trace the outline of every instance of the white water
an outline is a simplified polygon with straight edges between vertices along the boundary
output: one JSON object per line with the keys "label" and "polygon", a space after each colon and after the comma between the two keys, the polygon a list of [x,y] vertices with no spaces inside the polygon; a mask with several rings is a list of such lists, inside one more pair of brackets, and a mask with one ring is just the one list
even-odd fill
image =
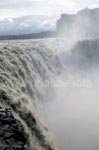
{"label": "white water", "polygon": [[[18,103],[19,98],[20,100],[23,113],[25,107],[25,110],[30,110],[34,112],[33,106],[35,101],[36,102],[39,113],[40,116],[54,136],[54,141],[58,150],[98,150],[99,148],[99,88],[99,80],[98,76],[99,74],[98,69],[93,68],[93,69],[90,73],[86,74],[86,71],[80,72],[73,72],[68,68],[62,70],[61,69],[62,73],[59,77],[56,73],[61,68],[56,66],[58,62],[55,56],[59,55],[60,59],[61,52],[68,49],[67,47],[71,47],[71,44],[66,47],[66,41],[58,41],[51,40],[47,39],[48,40],[41,40],[21,41],[7,42],[1,43],[1,68],[1,73],[6,71],[6,74],[3,73],[4,79],[8,82],[6,87],[6,82],[2,82],[2,77],[1,80],[1,84],[0,88],[4,90],[9,94],[11,94],[14,100],[14,104]],[[37,79],[43,83],[43,76],[50,78],[49,82],[51,82],[50,88],[48,87],[42,88],[42,85],[37,84]],[[24,74],[25,80],[23,80],[23,76],[19,75],[18,71],[20,67]],[[18,73],[18,78],[14,75],[12,79],[12,72]],[[26,82],[31,86],[32,92],[28,87],[26,88]],[[24,87],[27,92],[23,94],[22,87]],[[22,101],[27,99],[26,104]],[[13,88],[10,87],[10,81],[12,86]],[[61,42],[62,42],[62,51],[61,48]],[[5,62],[5,69],[3,66]],[[55,82],[52,84],[51,80]],[[26,94],[30,96],[27,98]],[[4,48],[5,45],[8,48]],[[14,82],[16,86],[13,85]],[[55,57],[53,54],[54,51]]]}
{"label": "white water", "polygon": [[49,99],[47,103],[45,101],[43,104],[39,103],[39,112],[48,127],[52,133],[54,137],[57,149],[60,150],[98,150],[99,148],[99,86],[98,71],[93,68],[90,73],[87,73],[86,70],[82,73],[78,72],[79,73],[75,73],[71,71],[67,73],[65,69],[65,75],[62,75],[61,78],[58,78],[54,88],[55,95],[53,97],[50,97],[50,94],[48,90],[47,93]]}

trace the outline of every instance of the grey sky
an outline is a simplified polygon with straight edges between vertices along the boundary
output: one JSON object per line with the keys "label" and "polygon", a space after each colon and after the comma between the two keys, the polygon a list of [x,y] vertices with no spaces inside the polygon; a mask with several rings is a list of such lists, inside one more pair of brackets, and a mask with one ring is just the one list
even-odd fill
{"label": "grey sky", "polygon": [[[24,34],[38,32],[46,31],[55,30],[56,26],[56,22],[57,20],[60,16],[60,14],[65,13],[75,13],[80,10],[85,8],[86,7],[92,8],[99,7],[99,0],[0,0],[0,35],[19,34]],[[24,16],[26,17],[21,17]],[[14,19],[15,18],[17,19]]]}
{"label": "grey sky", "polygon": [[0,17],[12,17],[28,15],[41,15],[56,16],[60,15],[62,13],[74,13],[83,8],[88,6],[88,7],[92,8],[95,7],[99,7],[99,0],[0,0]]}

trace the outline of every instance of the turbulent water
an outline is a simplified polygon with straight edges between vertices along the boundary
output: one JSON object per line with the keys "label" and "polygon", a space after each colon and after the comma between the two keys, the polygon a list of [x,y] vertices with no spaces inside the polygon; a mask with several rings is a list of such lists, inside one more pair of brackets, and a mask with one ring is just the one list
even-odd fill
{"label": "turbulent water", "polygon": [[[57,150],[99,150],[99,145],[98,143],[99,139],[98,129],[99,123],[99,111],[98,107],[99,103],[98,98],[99,98],[98,91],[99,80],[98,79],[98,69],[99,61],[98,63],[99,45],[99,40],[88,40],[79,42],[76,44],[72,43],[65,39],[47,39],[41,40],[28,40],[6,41],[1,41],[0,44],[0,107],[3,108],[8,107],[12,107],[15,116],[21,123],[24,126],[26,134],[28,135],[28,144],[32,150],[50,150],[54,149],[55,146]],[[49,128],[50,134],[48,131]]]}
{"label": "turbulent water", "polygon": [[[36,41],[30,41],[26,40],[24,41],[1,41],[0,44],[0,107],[3,108],[8,107],[12,107],[16,116],[17,114],[17,116],[23,125],[27,135],[28,133],[28,142],[31,148],[34,149],[45,149],[49,150],[53,147],[51,143],[49,142],[50,136],[47,140],[47,135],[48,133],[46,128],[44,129],[43,125],[39,122],[39,118],[37,116],[35,101],[41,101],[48,100],[46,96],[46,90],[44,86],[40,86],[40,83],[43,83],[44,80],[49,80],[55,76],[57,74],[59,74],[61,65],[59,61],[57,56],[53,54],[53,51],[49,49],[46,45],[44,41],[40,40]],[[50,87],[48,90],[50,91]]]}

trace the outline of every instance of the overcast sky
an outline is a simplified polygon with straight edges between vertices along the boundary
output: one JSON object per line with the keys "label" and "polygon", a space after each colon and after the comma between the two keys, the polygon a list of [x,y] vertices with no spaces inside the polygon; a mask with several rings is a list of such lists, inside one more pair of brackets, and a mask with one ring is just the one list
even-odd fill
{"label": "overcast sky", "polygon": [[[80,10],[86,8],[84,7],[94,8],[99,7],[99,0],[0,0],[0,35],[19,34],[25,34],[29,33],[40,32],[48,30],[48,31],[53,30],[55,30],[56,26],[56,22],[57,20],[60,16],[60,14],[65,13],[75,13]],[[24,16],[26,17],[22,17],[20,16]],[[17,17],[21,17],[20,19]],[[31,15],[33,16],[28,16]],[[18,19],[13,19],[16,18]],[[38,16],[35,16],[36,15]]]}
{"label": "overcast sky", "polygon": [[62,13],[74,13],[83,8],[88,6],[88,7],[92,8],[97,7],[99,7],[99,0],[0,0],[0,17],[12,17],[28,15],[44,15],[53,16],[57,16]]}

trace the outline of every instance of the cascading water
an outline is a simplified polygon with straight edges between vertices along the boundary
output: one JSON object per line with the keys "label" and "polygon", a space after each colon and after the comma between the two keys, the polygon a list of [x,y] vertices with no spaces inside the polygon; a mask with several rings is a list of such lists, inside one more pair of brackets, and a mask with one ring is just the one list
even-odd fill
{"label": "cascading water", "polygon": [[[98,128],[99,122],[99,111],[98,107],[99,103],[98,98],[98,59],[98,40],[88,41],[88,40],[80,42],[74,46],[74,42],[71,46],[71,43],[67,45],[67,39],[47,39],[41,40],[37,40],[7,41],[1,41],[0,44],[0,108],[12,107],[14,115],[19,121],[20,119],[20,123],[24,128],[25,132],[28,136],[28,146],[33,150],[35,149],[40,150],[42,149],[49,150],[55,149],[52,146],[54,142],[57,150],[82,150],[99,149],[98,139],[99,140]],[[40,121],[44,122],[44,123],[52,133],[52,137],[48,132],[46,127],[44,127]]]}

